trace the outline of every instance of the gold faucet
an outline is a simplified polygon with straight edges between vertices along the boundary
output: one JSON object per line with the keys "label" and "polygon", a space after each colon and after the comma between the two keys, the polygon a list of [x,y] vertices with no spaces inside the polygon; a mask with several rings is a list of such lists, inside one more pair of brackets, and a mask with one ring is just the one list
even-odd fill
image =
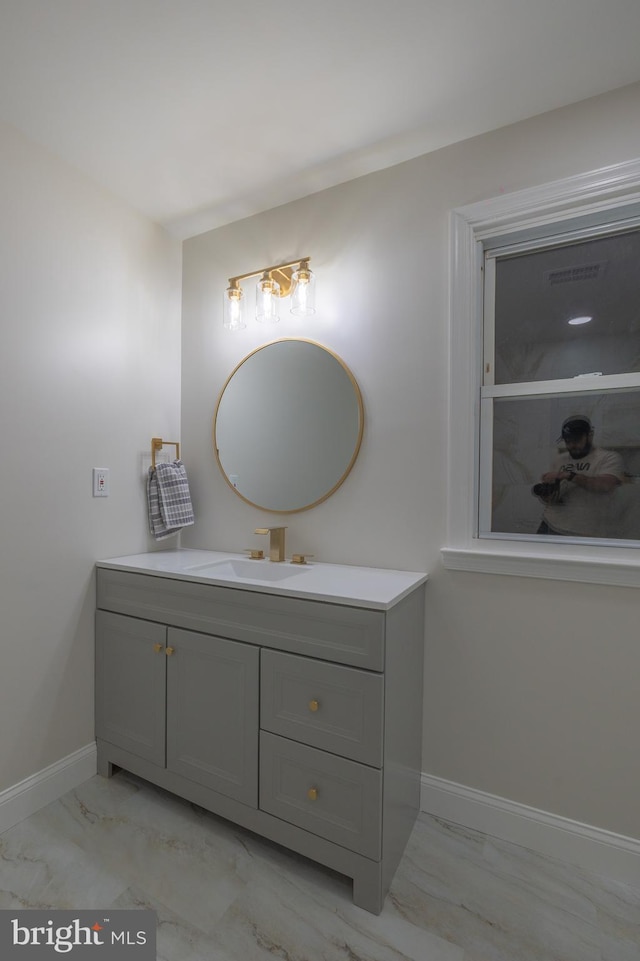
{"label": "gold faucet", "polygon": [[285,561],[285,533],[286,527],[273,527],[269,528],[256,528],[254,534],[270,534],[269,553],[269,561],[280,562]]}

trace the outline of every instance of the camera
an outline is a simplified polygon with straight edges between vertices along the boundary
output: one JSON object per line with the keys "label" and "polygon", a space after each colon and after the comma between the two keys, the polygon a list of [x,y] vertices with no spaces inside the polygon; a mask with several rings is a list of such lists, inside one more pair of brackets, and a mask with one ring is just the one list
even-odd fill
{"label": "camera", "polygon": [[558,481],[549,483],[545,482],[535,484],[532,489],[533,494],[540,497],[547,498],[559,491],[560,482]]}

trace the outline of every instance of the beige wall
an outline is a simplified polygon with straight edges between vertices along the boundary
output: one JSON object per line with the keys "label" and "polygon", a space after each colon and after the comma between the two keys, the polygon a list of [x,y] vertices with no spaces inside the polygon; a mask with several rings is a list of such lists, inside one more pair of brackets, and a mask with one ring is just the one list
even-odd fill
{"label": "beige wall", "polygon": [[[140,457],[154,434],[176,435],[179,425],[181,247],[162,231],[5,126],[0,126],[0,549],[0,731],[0,790],[8,788],[93,741],[93,564],[97,558],[147,549],[148,544]],[[93,500],[91,484],[93,466],[110,467],[111,497]]]}
{"label": "beige wall", "polygon": [[271,336],[309,336],[332,348],[351,366],[363,393],[367,422],[361,454],[349,479],[331,499],[309,512],[287,517],[289,550],[313,551],[319,560],[430,571],[427,622],[424,735],[424,772],[623,834],[640,837],[639,697],[640,643],[636,629],[637,599],[634,590],[443,571],[440,560],[446,506],[447,388],[448,212],[454,207],[640,156],[640,85],[479,137],[189,240],[184,245],[182,439],[198,521],[181,542],[186,546],[240,550],[253,543],[252,529],[276,518],[248,506],[233,494],[218,473],[211,446],[211,424],[217,395],[234,364],[271,335],[255,327],[231,336],[221,326],[222,292],[230,275],[301,255],[310,255],[318,277],[319,314],[309,323],[284,320]]}

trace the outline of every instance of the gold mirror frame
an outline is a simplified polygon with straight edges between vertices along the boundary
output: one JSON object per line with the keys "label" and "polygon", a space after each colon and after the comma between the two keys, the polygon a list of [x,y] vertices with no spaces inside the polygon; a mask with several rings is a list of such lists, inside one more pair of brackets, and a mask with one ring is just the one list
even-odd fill
{"label": "gold mirror frame", "polygon": [[[360,390],[353,373],[339,356],[323,345],[305,338],[282,338],[260,346],[252,351],[238,363],[225,382],[218,397],[214,414],[212,435],[214,452],[218,466],[226,482],[238,497],[251,506],[275,514],[288,514],[299,513],[315,507],[330,497],[342,485],[352,469],[360,450],[364,428],[364,407]],[[288,507],[273,507],[247,497],[235,485],[230,478],[236,475],[228,475],[223,465],[218,443],[218,423],[225,393],[239,371],[249,369],[245,366],[259,353],[280,344],[297,344],[312,345],[333,359],[347,376],[357,407],[357,434],[348,462],[334,483],[319,496],[314,497],[300,506]],[[355,416],[355,408],[351,408],[348,416]],[[256,399],[248,398],[248,403]],[[268,446],[268,437],[265,442]],[[341,463],[337,470],[342,468]]]}

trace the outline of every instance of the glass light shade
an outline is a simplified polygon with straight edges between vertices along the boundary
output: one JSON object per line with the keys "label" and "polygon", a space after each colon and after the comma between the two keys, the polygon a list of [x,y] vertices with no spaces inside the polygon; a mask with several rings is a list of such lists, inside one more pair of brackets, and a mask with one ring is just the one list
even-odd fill
{"label": "glass light shade", "polygon": [[280,291],[280,285],[267,274],[264,274],[256,286],[256,321],[263,323],[275,323],[279,321],[278,306]]}
{"label": "glass light shade", "polygon": [[291,302],[290,310],[293,315],[301,317],[309,316],[315,313],[315,275],[309,268],[307,262],[302,262],[292,275]]}
{"label": "glass light shade", "polygon": [[224,327],[232,331],[240,330],[246,327],[243,315],[243,290],[238,286],[231,286],[225,291],[223,313],[223,323]]}

